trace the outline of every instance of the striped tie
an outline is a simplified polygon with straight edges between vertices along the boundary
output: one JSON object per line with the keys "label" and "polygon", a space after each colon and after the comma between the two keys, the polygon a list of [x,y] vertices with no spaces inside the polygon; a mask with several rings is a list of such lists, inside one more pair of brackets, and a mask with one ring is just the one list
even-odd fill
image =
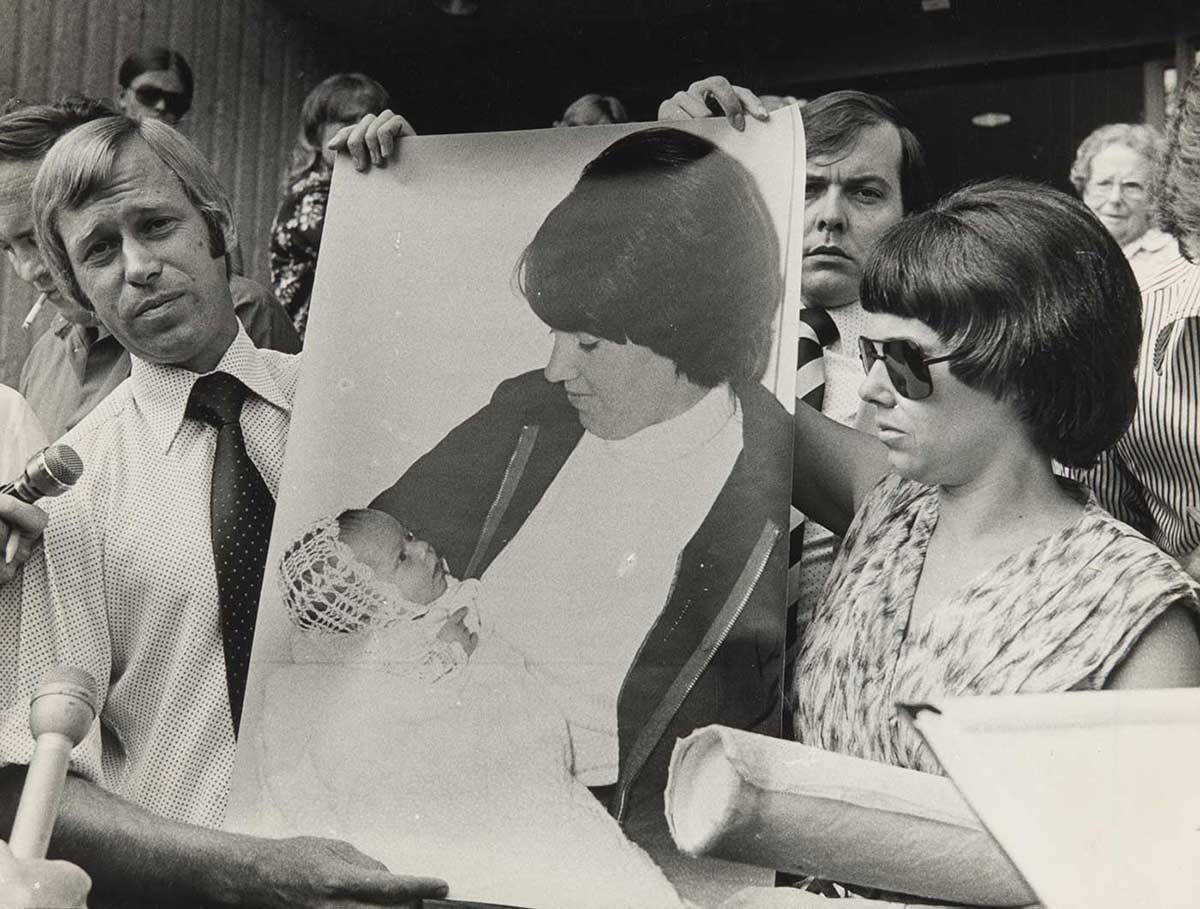
{"label": "striped tie", "polygon": [[817,308],[804,308],[800,313],[796,384],[795,395],[798,400],[818,410],[822,408],[825,380],[825,372],[823,358],[823,348],[838,341],[839,333],[835,323],[825,310]]}
{"label": "striped tie", "polygon": [[[839,333],[835,323],[825,310],[817,308],[803,308],[800,313],[796,385],[796,407],[808,405],[819,411],[822,407],[825,387],[823,348],[838,341]],[[793,507],[791,511],[791,527],[789,537],[789,568],[788,579],[789,601],[788,644],[794,644],[794,626],[797,616],[800,562],[803,548],[804,516]]]}

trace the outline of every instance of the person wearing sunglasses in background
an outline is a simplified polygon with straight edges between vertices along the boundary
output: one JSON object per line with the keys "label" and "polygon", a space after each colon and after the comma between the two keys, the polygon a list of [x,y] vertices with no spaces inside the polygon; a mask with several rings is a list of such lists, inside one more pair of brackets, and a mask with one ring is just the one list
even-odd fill
{"label": "person wearing sunglasses in background", "polygon": [[154,47],[143,52],[130,55],[121,64],[118,74],[120,89],[115,101],[119,110],[134,119],[157,119],[173,126],[191,109],[194,86],[192,70],[184,57],[170,48]]}
{"label": "person wearing sunglasses in background", "polygon": [[947,696],[1200,685],[1199,587],[1148,539],[1103,511],[1077,483],[1054,476],[1051,462],[1087,466],[1126,429],[1137,401],[1134,375],[1141,331],[1138,287],[1118,244],[1082,203],[1062,193],[1016,180],[999,180],[962,189],[884,233],[867,263],[860,291],[867,316],[860,348],[867,375],[858,393],[874,406],[875,441],[805,408],[797,408],[795,464],[811,482],[795,485],[796,505],[846,536],[820,603],[800,635],[792,692],[795,737],[805,744],[920,771],[942,772],[916,732],[897,720],[894,704]]}

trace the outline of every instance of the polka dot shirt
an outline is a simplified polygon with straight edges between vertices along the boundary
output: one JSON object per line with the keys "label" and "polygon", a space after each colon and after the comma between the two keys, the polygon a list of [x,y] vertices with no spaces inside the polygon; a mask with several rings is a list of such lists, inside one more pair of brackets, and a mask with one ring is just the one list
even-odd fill
{"label": "polka dot shirt", "polygon": [[[28,729],[28,698],[44,672],[55,665],[79,666],[93,674],[101,690],[100,720],[72,756],[72,769],[132,802],[169,818],[217,827],[223,819],[235,749],[228,699],[209,514],[210,480],[218,430],[183,415],[196,373],[134,359],[131,377],[62,440],[77,450],[86,466],[83,477],[69,493],[41,503],[51,517],[43,542],[16,580],[0,589],[0,690],[6,710],[0,720],[0,763],[28,763],[34,745]],[[216,368],[239,378],[252,392],[240,415],[248,452],[273,495],[277,492],[300,360],[294,356],[255,348],[242,329]]]}

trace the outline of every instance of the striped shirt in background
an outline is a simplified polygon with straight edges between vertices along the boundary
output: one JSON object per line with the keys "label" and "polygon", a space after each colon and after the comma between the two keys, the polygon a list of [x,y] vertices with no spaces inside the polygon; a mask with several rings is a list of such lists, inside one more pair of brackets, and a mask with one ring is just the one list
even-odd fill
{"label": "striped shirt in background", "polygon": [[1180,558],[1200,546],[1200,265],[1193,265],[1180,257],[1143,283],[1143,337],[1137,373],[1138,405],[1132,424],[1116,446],[1105,453],[1096,469],[1067,472],[1092,487],[1102,505],[1113,515],[1142,531],[1168,554]]}

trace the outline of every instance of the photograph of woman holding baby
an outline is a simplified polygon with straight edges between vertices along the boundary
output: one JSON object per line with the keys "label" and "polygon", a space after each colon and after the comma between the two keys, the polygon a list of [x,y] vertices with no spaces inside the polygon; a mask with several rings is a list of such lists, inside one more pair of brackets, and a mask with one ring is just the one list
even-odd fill
{"label": "photograph of woman holding baby", "polygon": [[[457,575],[484,578],[498,628],[521,646],[549,696],[565,713],[571,726],[576,776],[601,793],[620,820],[639,799],[660,819],[666,763],[675,736],[709,723],[777,730],[784,622],[781,610],[791,427],[785,410],[759,382],[781,293],[778,242],[758,190],[744,168],[705,139],[679,130],[653,128],[621,139],[588,164],[575,188],[548,216],[521,258],[518,281],[529,304],[554,335],[547,366],[501,383],[487,406],[456,428],[371,504],[422,531]],[[715,630],[724,643],[707,666],[688,663]],[[640,738],[659,710],[670,712],[669,723]]]}
{"label": "photograph of woman holding baby", "polygon": [[[308,351],[326,371],[319,404],[297,409],[304,445],[284,486],[305,492],[284,502],[273,548],[275,590],[266,594],[254,660],[267,667],[248,713],[256,736],[244,737],[231,812],[264,833],[331,831],[385,862],[414,861],[452,881],[451,896],[526,906],[672,904],[714,881],[710,861],[684,856],[673,846],[662,809],[667,767],[675,739],[713,722],[780,736],[782,729],[791,425],[780,327],[785,299],[787,199],[763,197],[764,171],[786,188],[795,174],[796,137],[781,122],[775,149],[747,163],[703,134],[721,127],[614,129],[573,140],[592,150],[502,263],[516,306],[501,313],[486,295],[470,310],[476,280],[451,281],[453,303],[404,309],[393,352],[378,324],[358,350],[327,350],[319,311]],[[396,180],[417,179],[425,161],[419,141],[404,139]],[[313,477],[332,463],[357,489],[325,494]],[[445,272],[472,268],[462,245]],[[465,353],[483,337],[493,361]],[[481,137],[495,149],[512,137]],[[404,277],[420,270],[406,258]]]}

